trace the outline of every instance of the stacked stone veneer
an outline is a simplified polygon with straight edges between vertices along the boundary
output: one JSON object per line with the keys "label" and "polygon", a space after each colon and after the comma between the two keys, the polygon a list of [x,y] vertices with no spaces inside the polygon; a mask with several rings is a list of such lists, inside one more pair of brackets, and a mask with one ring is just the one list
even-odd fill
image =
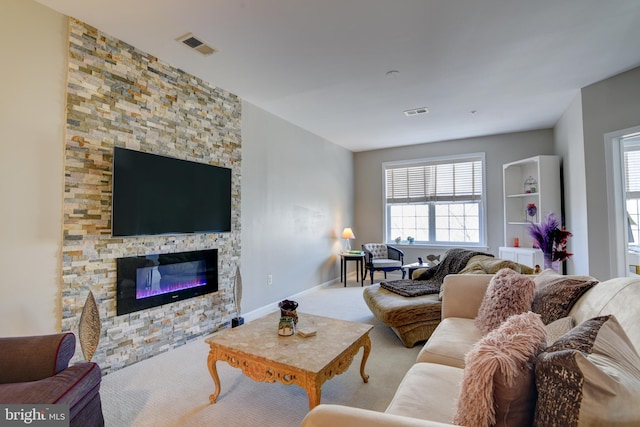
{"label": "stacked stone veneer", "polygon": [[[74,19],[70,19],[65,151],[62,275],[62,329],[78,333],[78,324],[88,291],[92,290],[98,304],[102,325],[99,346],[93,358],[106,373],[160,353],[218,329],[228,323],[233,311],[233,277],[240,258],[240,174],[241,167],[240,102],[236,96],[188,74]],[[122,238],[111,238],[111,195],[113,150],[115,146],[232,168],[232,231],[228,233],[195,234]],[[218,248],[219,276],[218,292],[121,316],[116,316],[116,259],[120,257],[186,251]],[[79,349],[75,359],[83,359]]]}

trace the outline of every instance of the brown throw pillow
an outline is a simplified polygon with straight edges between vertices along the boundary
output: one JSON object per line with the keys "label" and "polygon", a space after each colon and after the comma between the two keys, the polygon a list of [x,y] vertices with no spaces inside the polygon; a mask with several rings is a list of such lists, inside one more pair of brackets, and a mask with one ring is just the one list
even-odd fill
{"label": "brown throw pillow", "polygon": [[589,276],[561,275],[552,270],[545,270],[533,279],[536,285],[536,290],[534,296],[532,307],[532,311],[540,314],[543,322],[548,324],[556,320],[567,316],[569,312],[575,303],[585,292],[598,283],[597,279]]}
{"label": "brown throw pillow", "polygon": [[527,312],[511,316],[498,327],[483,337],[465,357],[465,365],[461,387],[457,403],[457,410],[453,422],[458,425],[471,426],[498,426],[503,427],[512,426],[523,427],[530,426],[533,420],[536,396],[533,362],[538,354],[546,347],[546,331],[538,314]]}
{"label": "brown throw pillow", "polygon": [[535,425],[540,427],[561,425],[572,426],[582,425],[589,426],[623,426],[640,425],[640,357],[621,326],[612,315],[590,319],[577,326],[559,339],[538,356],[535,368],[538,397],[535,414]]}
{"label": "brown throw pillow", "polygon": [[478,314],[474,322],[477,328],[484,334],[485,334],[499,326],[506,319],[512,315],[530,311],[534,293],[535,284],[531,278],[516,272],[513,270],[506,268],[498,271],[492,278],[479,308]]}

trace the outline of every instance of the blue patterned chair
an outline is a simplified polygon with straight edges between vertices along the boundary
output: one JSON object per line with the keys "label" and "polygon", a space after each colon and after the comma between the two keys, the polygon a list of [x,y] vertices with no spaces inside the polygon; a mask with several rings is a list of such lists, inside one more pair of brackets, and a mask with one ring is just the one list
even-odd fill
{"label": "blue patterned chair", "polygon": [[389,245],[378,243],[368,243],[362,245],[362,248],[365,253],[365,277],[368,271],[371,277],[371,283],[374,284],[374,271],[383,271],[386,280],[387,272],[401,270],[402,272],[402,278],[404,279],[405,273],[402,267],[404,254],[401,250]]}

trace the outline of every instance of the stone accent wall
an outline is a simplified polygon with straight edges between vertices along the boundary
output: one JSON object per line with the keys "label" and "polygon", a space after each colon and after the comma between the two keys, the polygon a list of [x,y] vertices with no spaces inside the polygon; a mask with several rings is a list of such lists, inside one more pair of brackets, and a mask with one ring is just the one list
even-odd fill
{"label": "stone accent wall", "polygon": [[[70,19],[66,123],[62,265],[62,329],[78,333],[78,323],[89,289],[93,292],[99,307],[102,325],[99,346],[92,359],[107,373],[183,344],[228,324],[233,310],[233,276],[240,259],[241,102],[236,96],[160,61],[156,58],[74,19]],[[127,238],[112,238],[110,233],[112,164],[114,146],[232,168],[232,232]],[[212,248],[218,248],[219,272],[219,292],[116,317],[116,258],[155,253],[168,253]],[[82,361],[79,345],[75,358]]]}

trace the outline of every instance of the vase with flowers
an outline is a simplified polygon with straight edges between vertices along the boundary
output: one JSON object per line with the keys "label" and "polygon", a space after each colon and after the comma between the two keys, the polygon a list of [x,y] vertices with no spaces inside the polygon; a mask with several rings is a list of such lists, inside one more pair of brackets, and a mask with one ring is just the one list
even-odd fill
{"label": "vase with flowers", "polygon": [[528,232],[534,243],[543,253],[544,261],[544,269],[553,268],[555,262],[559,263],[564,261],[573,255],[566,250],[567,239],[573,234],[562,228],[560,222],[556,217],[554,213],[549,213],[541,223],[532,223],[529,225]]}

